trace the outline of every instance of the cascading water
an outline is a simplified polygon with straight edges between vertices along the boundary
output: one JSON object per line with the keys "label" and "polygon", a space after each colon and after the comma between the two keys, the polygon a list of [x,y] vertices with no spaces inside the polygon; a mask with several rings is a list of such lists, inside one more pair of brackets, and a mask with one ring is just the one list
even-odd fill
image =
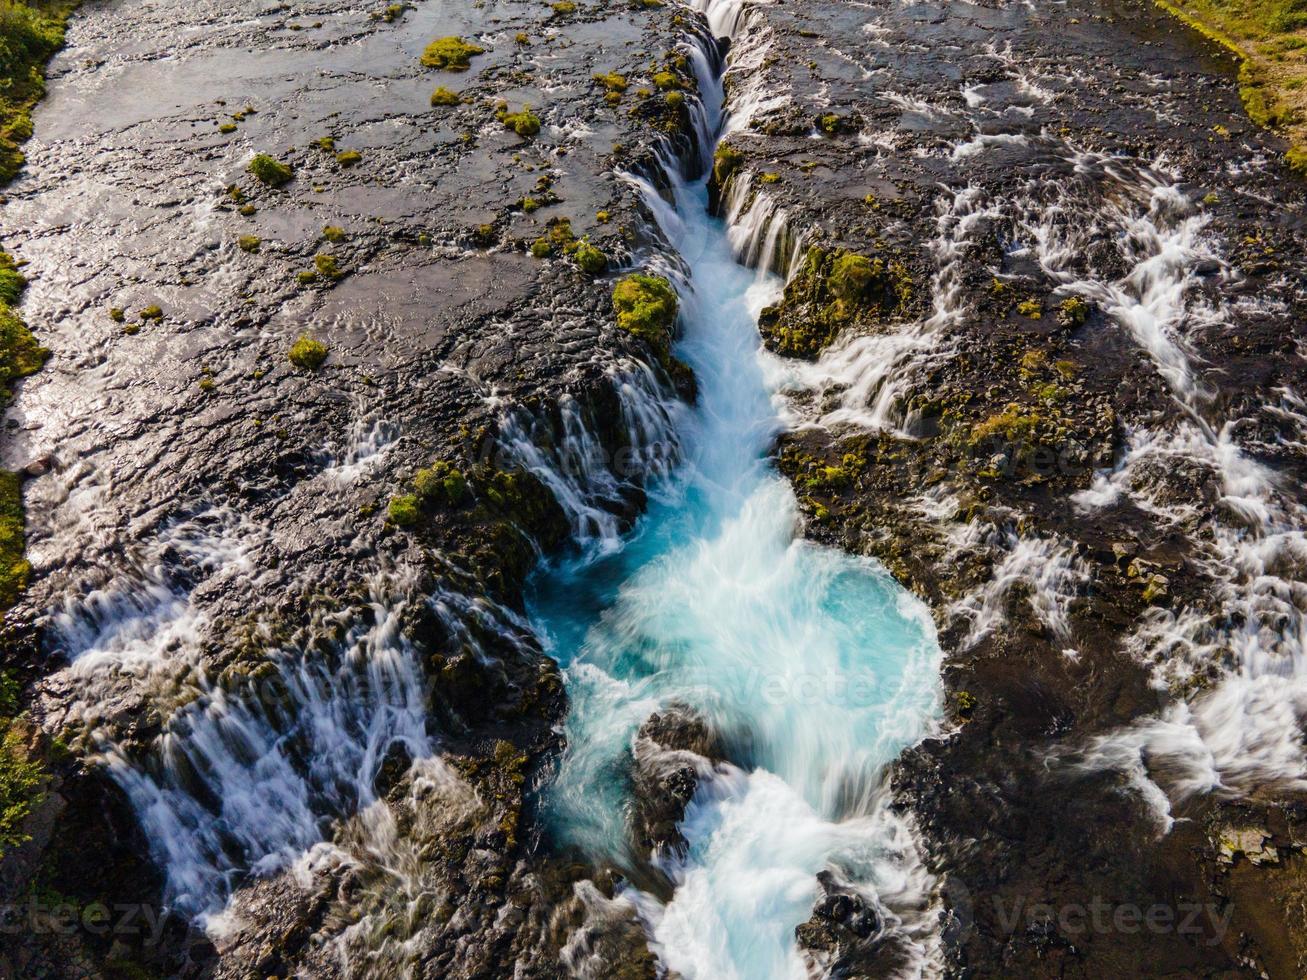
{"label": "cascading water", "polygon": [[[688,978],[806,976],[793,931],[809,915],[823,868],[867,895],[891,925],[901,920],[882,902],[893,894],[905,905],[925,903],[924,871],[913,874],[908,830],[885,807],[883,766],[928,731],[940,707],[939,654],[929,613],[874,562],[802,541],[795,495],[765,457],[781,424],[756,328],[757,315],[781,285],[764,267],[756,274],[737,264],[725,226],[708,214],[705,179],[686,181],[672,168],[666,175],[671,203],[641,180],[646,202],[690,272],[665,271],[678,281],[684,335],[676,351],[696,372],[700,397],[684,434],[688,461],[619,551],[542,570],[530,600],[532,618],[548,649],[564,666],[572,707],[567,726],[568,746],[543,806],[556,835],[597,859],[630,867],[625,774],[636,730],[660,705],[689,705],[720,735],[736,765],[706,766],[681,828],[690,846],[684,859],[661,859],[677,889],[665,905],[648,895],[631,893],[665,966]],[[906,936],[920,964],[930,955],[928,936]],[[739,24],[735,9],[707,11],[711,24]],[[706,99],[721,89],[704,83]]]}

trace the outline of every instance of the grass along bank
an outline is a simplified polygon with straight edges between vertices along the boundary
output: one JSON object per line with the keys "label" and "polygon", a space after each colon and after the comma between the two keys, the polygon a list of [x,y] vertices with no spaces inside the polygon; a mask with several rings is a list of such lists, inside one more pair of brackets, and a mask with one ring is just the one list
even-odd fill
{"label": "grass along bank", "polygon": [[1307,177],[1307,0],[1155,0],[1156,4],[1235,55],[1240,61],[1239,80],[1241,99],[1251,119],[1258,125],[1280,131],[1291,143],[1285,158],[1293,169]]}
{"label": "grass along bank", "polygon": [[[44,68],[49,59],[63,44],[66,19],[75,6],[75,0],[30,3],[19,0],[0,0],[0,188],[17,174],[24,160],[20,145],[32,134],[31,110],[45,93]],[[0,247],[0,407],[11,398],[13,381],[37,371],[49,353],[38,344],[15,307],[25,283],[19,264]],[[20,481],[16,475],[0,470],[0,613],[10,608],[26,583],[29,566],[23,557],[24,539]]]}

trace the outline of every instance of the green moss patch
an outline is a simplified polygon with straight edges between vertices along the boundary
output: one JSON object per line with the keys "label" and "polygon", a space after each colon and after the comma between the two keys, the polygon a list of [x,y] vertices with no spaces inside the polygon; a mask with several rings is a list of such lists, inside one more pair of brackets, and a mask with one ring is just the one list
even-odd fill
{"label": "green moss patch", "polygon": [[669,352],[678,309],[678,298],[669,281],[664,277],[643,273],[636,273],[624,277],[615,284],[612,294],[612,302],[617,315],[618,327],[642,339],[661,355],[665,356]]}
{"label": "green moss patch", "polygon": [[470,58],[484,53],[485,49],[468,42],[457,36],[447,36],[431,42],[424,51],[421,57],[421,62],[424,66],[449,71],[463,71],[470,68]]}
{"label": "green moss patch", "polygon": [[815,246],[810,248],[798,273],[787,283],[781,302],[762,311],[759,326],[768,347],[785,356],[813,359],[847,326],[861,320],[871,321],[899,314],[914,295],[913,283],[904,264],[881,256],[871,257],[841,249],[831,251]]}
{"label": "green moss patch", "polygon": [[305,370],[315,370],[323,364],[329,355],[329,348],[323,343],[306,335],[301,335],[290,348],[287,357],[295,367]]}
{"label": "green moss patch", "polygon": [[455,106],[459,104],[461,99],[458,93],[443,86],[435,88],[430,98],[430,104],[434,107],[444,107]]}
{"label": "green moss patch", "polygon": [[253,157],[247,167],[248,172],[266,186],[279,187],[289,182],[293,178],[294,172],[292,165],[281,162],[266,153],[259,153]]}

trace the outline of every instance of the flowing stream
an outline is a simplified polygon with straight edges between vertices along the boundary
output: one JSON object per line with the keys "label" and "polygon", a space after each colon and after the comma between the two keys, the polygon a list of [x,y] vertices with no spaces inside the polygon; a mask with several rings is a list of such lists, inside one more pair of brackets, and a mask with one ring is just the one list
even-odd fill
{"label": "flowing stream", "polygon": [[[601,860],[629,864],[627,765],[637,728],[660,706],[689,705],[720,735],[734,764],[706,765],[681,829],[690,845],[685,859],[661,858],[677,890],[668,903],[631,891],[664,965],[688,978],[775,978],[806,975],[793,930],[810,915],[823,868],[865,894],[891,926],[899,920],[882,902],[889,893],[922,892],[923,871],[911,872],[909,829],[889,814],[881,788],[884,765],[928,730],[940,707],[939,651],[930,614],[876,563],[802,540],[795,494],[766,456],[780,423],[756,327],[758,311],[777,296],[781,283],[762,261],[756,273],[737,263],[725,225],[709,214],[705,178],[685,179],[668,165],[669,199],[643,183],[646,201],[689,273],[664,270],[678,282],[683,334],[675,352],[696,371],[699,399],[684,429],[686,465],[654,492],[655,503],[627,540],[539,573],[530,601],[532,618],[550,653],[564,666],[572,707],[567,726],[568,748],[544,804],[551,826],[564,841]],[[719,85],[702,82],[708,118],[718,117]]]}

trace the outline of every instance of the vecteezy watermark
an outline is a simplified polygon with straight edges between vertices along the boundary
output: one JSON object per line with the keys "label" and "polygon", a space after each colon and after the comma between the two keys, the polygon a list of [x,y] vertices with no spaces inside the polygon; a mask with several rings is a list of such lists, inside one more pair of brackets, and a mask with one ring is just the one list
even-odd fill
{"label": "vecteezy watermark", "polygon": [[0,935],[71,935],[80,931],[93,936],[140,937],[148,947],[158,944],[174,913],[146,903],[111,903],[95,902],[79,905],[67,900],[43,899],[34,894],[22,900],[0,904]]}
{"label": "vecteezy watermark", "polygon": [[1006,935],[1052,929],[1069,939],[1095,934],[1101,935],[1172,934],[1191,937],[1210,946],[1219,945],[1227,934],[1234,911],[1233,904],[1188,902],[1140,904],[1131,902],[1111,902],[1096,894],[1087,902],[1050,903],[993,897],[993,909],[998,927]]}

